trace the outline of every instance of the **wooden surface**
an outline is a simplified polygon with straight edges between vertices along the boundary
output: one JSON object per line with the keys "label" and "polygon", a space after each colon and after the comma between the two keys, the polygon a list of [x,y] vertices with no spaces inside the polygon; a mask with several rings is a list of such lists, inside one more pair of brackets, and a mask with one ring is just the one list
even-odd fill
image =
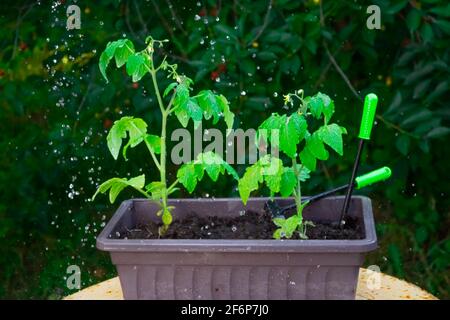
{"label": "wooden surface", "polygon": [[[356,300],[436,300],[437,298],[418,287],[412,284],[388,275],[381,273],[376,273],[366,269],[360,268],[359,278],[356,296]],[[122,290],[120,285],[119,278],[116,277],[84,289],[65,298],[65,300],[123,300]]]}

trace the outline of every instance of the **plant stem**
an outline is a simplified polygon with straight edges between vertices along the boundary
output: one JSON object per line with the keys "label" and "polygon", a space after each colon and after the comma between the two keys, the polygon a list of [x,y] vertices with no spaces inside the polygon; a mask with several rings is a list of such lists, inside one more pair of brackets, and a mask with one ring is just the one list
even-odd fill
{"label": "plant stem", "polygon": [[168,191],[169,193],[174,187],[175,189],[175,186],[179,183],[179,179],[177,179],[169,186]]}
{"label": "plant stem", "polygon": [[292,163],[295,175],[297,179],[297,181],[296,192],[294,193],[297,210],[297,214],[300,218],[302,222],[303,219],[302,214],[302,207],[303,209],[301,202],[301,191],[300,178],[299,173],[297,167],[297,163],[296,158],[292,158]]}
{"label": "plant stem", "polygon": [[163,209],[167,209],[167,196],[166,175],[166,131],[167,117],[167,113],[163,111],[162,116],[162,120],[161,141],[161,145],[160,166],[160,171],[161,183],[162,181],[164,187],[162,193]]}
{"label": "plant stem", "polygon": [[139,188],[133,187],[133,188],[139,192],[147,198],[150,199],[152,199],[152,197],[146,192]]}
{"label": "plant stem", "polygon": [[153,150],[149,143],[145,140],[146,145],[149,151],[154,162],[158,169],[159,171],[161,168],[161,167],[158,160],[157,159],[154,152],[153,151]]}
{"label": "plant stem", "polygon": [[153,58],[152,61],[152,65],[150,73],[151,75],[154,88],[157,99],[161,112],[162,118],[161,141],[161,151],[160,156],[159,167],[161,182],[163,184],[162,199],[162,208],[164,212],[167,208],[167,196],[166,173],[166,132],[168,112],[164,107],[163,101],[160,94],[159,87],[157,81],[156,74],[156,70],[154,67]]}
{"label": "plant stem", "polygon": [[157,81],[156,75],[156,71],[153,65],[153,61],[152,60],[152,65],[150,73],[151,75],[154,88],[158,103],[159,106],[163,117],[164,117],[165,111],[164,105],[161,97]]}

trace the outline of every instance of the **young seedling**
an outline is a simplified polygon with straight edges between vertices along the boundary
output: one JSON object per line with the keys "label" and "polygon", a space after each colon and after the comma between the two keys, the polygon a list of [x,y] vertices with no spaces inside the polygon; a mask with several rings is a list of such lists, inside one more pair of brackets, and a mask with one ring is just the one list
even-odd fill
{"label": "young seedling", "polygon": [[[283,197],[294,196],[297,213],[286,219],[279,217],[273,219],[274,224],[278,227],[273,236],[277,239],[284,238],[290,238],[297,232],[302,239],[307,239],[306,232],[307,226],[313,226],[312,222],[303,220],[302,212],[309,201],[302,202],[301,183],[307,180],[311,171],[316,169],[317,160],[327,160],[330,154],[324,146],[328,146],[342,157],[343,153],[343,145],[342,134],[346,134],[346,129],[334,123],[329,122],[335,110],[334,102],[326,94],[318,93],[313,96],[304,97],[303,89],[296,92],[285,95],[285,105],[296,108],[290,115],[274,113],[261,124],[258,129],[257,140],[258,145],[268,145],[270,140],[272,149],[277,148],[287,156],[290,161],[289,166],[285,166],[280,158],[268,154],[259,159],[256,163],[246,169],[244,176],[239,180],[238,187],[241,198],[245,205],[251,192],[259,189],[261,183],[265,183],[272,196],[279,193]],[[323,120],[323,124],[318,127],[308,119]],[[273,135],[277,135],[279,139],[273,139]]]}
{"label": "young seedling", "polygon": [[[156,214],[162,218],[163,225],[160,229],[160,234],[164,233],[172,221],[172,212],[173,207],[168,205],[168,196],[177,190],[177,186],[181,183],[191,194],[198,183],[204,176],[205,171],[214,182],[218,179],[219,174],[229,173],[237,180],[238,176],[234,169],[230,166],[218,155],[212,152],[200,153],[195,160],[182,165],[177,172],[177,179],[168,185],[166,173],[167,163],[167,122],[170,115],[175,114],[182,126],[186,128],[191,118],[196,128],[203,119],[208,120],[212,118],[215,125],[222,117],[228,128],[232,127],[234,120],[234,115],[230,110],[227,99],[222,95],[217,95],[209,90],[202,90],[197,95],[191,96],[193,81],[188,77],[178,74],[176,64],[168,64],[166,55],[158,64],[154,55],[156,46],[161,47],[167,40],[158,40],[148,37],[145,42],[147,46],[141,51],[136,51],[133,43],[127,39],[122,39],[108,43],[100,57],[99,68],[104,78],[108,82],[106,71],[107,67],[114,57],[117,69],[125,65],[127,74],[132,77],[133,83],[141,80],[149,73],[161,114],[161,132],[160,136],[148,133],[148,126],[143,119],[126,116],[114,122],[107,136],[107,144],[110,152],[114,159],[118,159],[123,140],[129,139],[122,149],[122,156],[127,159],[127,150],[144,143],[148,150],[151,158],[160,174],[160,180],[146,183],[145,174],[130,179],[124,178],[112,178],[101,184],[92,199],[99,193],[105,193],[109,191],[109,197],[111,204],[115,201],[120,192],[127,187],[133,188],[146,198],[156,202],[160,205],[160,209]],[[162,95],[159,88],[158,79],[159,72],[174,80],[167,86]]]}

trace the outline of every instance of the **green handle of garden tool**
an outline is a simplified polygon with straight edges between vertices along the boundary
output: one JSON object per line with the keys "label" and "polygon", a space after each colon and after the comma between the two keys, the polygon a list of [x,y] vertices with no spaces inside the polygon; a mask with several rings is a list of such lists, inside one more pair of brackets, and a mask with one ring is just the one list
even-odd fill
{"label": "green handle of garden tool", "polygon": [[370,138],[371,132],[373,125],[377,106],[378,98],[374,93],[369,93],[371,94],[366,95],[364,103],[363,113],[360,127],[359,136],[357,136],[361,139],[369,140]]}
{"label": "green handle of garden tool", "polygon": [[372,184],[375,183],[388,179],[391,175],[391,169],[388,167],[383,167],[376,170],[370,172],[361,176],[357,177],[355,180],[356,185],[356,189],[360,189]]}

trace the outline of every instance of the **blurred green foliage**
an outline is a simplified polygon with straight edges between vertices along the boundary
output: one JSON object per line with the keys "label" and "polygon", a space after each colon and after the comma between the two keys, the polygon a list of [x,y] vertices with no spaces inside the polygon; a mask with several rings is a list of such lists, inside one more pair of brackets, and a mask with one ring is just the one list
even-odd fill
{"label": "blurred green foliage", "polygon": [[[332,96],[336,104],[336,121],[348,128],[344,159],[330,159],[304,188],[311,194],[346,182],[353,162],[363,96],[374,91],[380,99],[376,126],[370,143],[364,153],[361,172],[385,165],[392,167],[394,174],[390,181],[363,191],[374,199],[380,249],[368,257],[367,264],[378,264],[382,271],[413,282],[442,298],[450,298],[449,179],[449,150],[448,146],[450,83],[450,6],[445,0],[306,1],[269,0],[265,1],[185,1],[165,0],[135,1],[18,1],[0,4],[0,243],[0,298],[57,298],[70,293],[65,284],[66,268],[73,263],[82,267],[82,287],[101,281],[116,274],[107,255],[95,250],[95,238],[116,207],[108,204],[106,197],[94,203],[89,202],[97,184],[110,176],[134,176],[142,172],[151,173],[152,167],[139,156],[143,149],[132,150],[134,162],[112,161],[105,143],[106,134],[113,121],[124,115],[142,116],[151,126],[159,128],[159,119],[150,81],[134,84],[120,72],[111,73],[110,84],[105,83],[97,69],[99,54],[110,40],[125,36],[141,46],[147,35],[172,41],[166,53],[188,75],[193,75],[197,86],[220,91],[227,97],[237,118],[236,125],[244,128],[254,128],[269,115],[283,106],[282,94],[301,87],[308,95],[320,90]],[[194,196],[237,196],[235,185],[224,179],[215,185],[205,182]],[[81,7],[81,30],[66,30],[66,9],[72,3]],[[366,8],[373,3],[381,8],[382,30],[368,30]],[[124,192],[122,199],[136,195]]]}

